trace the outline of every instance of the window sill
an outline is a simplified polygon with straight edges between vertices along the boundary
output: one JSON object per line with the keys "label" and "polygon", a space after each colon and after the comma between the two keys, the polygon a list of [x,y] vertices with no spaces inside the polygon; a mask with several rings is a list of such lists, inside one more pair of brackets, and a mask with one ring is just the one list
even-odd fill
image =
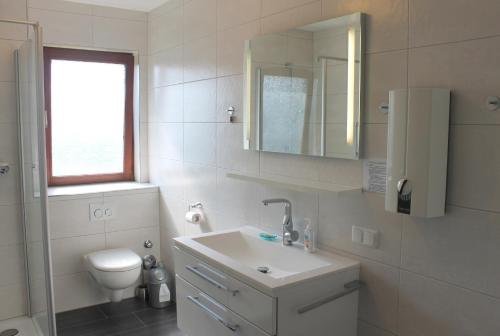
{"label": "window sill", "polygon": [[93,197],[98,196],[95,194],[104,194],[104,196],[111,196],[138,193],[158,192],[158,186],[149,183],[127,182],[120,182],[116,183],[105,183],[95,184],[79,185],[55,187],[48,187],[48,196],[52,199],[56,198],[59,199],[73,199],[78,198]]}

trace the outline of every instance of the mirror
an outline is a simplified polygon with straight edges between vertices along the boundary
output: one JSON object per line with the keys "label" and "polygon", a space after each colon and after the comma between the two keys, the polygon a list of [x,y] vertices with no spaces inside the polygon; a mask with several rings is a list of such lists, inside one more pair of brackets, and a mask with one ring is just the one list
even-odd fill
{"label": "mirror", "polygon": [[363,58],[363,16],[360,12],[350,15],[311,24],[287,31],[260,36],[246,42],[245,48],[244,129],[244,148],[250,150],[351,159],[359,159],[360,111],[361,107]]}

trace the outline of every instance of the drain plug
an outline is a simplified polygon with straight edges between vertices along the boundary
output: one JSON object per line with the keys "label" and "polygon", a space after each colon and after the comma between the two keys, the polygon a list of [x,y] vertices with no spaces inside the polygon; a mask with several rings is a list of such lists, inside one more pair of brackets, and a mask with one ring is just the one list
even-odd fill
{"label": "drain plug", "polygon": [[5,330],[1,332],[0,331],[0,336],[12,336],[20,334],[18,333],[20,332],[16,329],[7,329],[9,330]]}
{"label": "drain plug", "polygon": [[[269,272],[269,267],[264,266],[261,266],[257,267],[257,270],[260,272],[265,274]],[[4,336],[2,335],[0,335],[0,336]]]}

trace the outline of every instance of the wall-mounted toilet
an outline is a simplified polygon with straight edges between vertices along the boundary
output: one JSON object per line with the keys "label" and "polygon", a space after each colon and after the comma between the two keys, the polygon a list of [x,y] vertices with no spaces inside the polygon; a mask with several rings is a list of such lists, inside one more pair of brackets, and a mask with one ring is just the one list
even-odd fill
{"label": "wall-mounted toilet", "polygon": [[133,285],[138,279],[141,273],[142,259],[130,249],[121,248],[119,249],[112,249],[99,251],[88,254],[83,257],[87,270],[95,281],[107,290],[109,298],[112,302],[117,302],[122,301],[124,290]]}

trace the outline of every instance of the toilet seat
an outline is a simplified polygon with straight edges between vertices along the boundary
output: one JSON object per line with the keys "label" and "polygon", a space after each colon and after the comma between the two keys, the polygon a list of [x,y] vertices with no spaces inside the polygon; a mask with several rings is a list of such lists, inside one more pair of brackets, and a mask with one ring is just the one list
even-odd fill
{"label": "toilet seat", "polygon": [[121,248],[117,249],[113,249],[94,252],[89,254],[85,257],[90,266],[95,269],[99,271],[106,272],[124,272],[132,270],[141,267],[142,261],[140,257],[135,253],[128,249]]}

